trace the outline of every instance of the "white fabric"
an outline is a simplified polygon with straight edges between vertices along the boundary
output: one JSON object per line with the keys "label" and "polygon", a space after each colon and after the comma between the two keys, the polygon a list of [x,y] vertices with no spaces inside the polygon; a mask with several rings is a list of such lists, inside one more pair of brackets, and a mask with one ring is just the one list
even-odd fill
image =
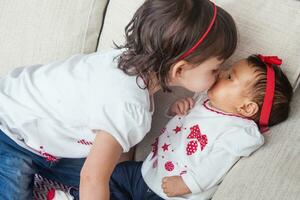
{"label": "white fabric", "polygon": [[[156,141],[153,145],[153,149],[144,162],[142,168],[142,173],[145,181],[152,191],[165,199],[186,199],[205,200],[211,198],[224,176],[233,165],[238,161],[241,156],[248,156],[263,144],[264,139],[255,123],[251,120],[232,115],[215,110],[209,106],[209,101],[202,97],[197,102],[194,108],[185,116],[176,116],[169,121]],[[179,176],[180,174],[192,193],[183,197],[168,198],[163,192],[161,185],[162,179],[167,176]]]}
{"label": "white fabric", "polygon": [[87,55],[79,54],[65,60],[44,65],[38,65],[15,69],[0,80],[0,109],[1,129],[10,137],[20,145],[33,152],[45,156],[76,158],[87,156],[95,136],[94,130],[103,130],[111,134],[120,143],[125,153],[131,147],[140,141],[150,129],[151,122],[150,101],[148,90],[139,89],[135,76],[129,76],[117,68],[117,62],[114,58],[120,54],[120,49],[107,52],[97,53]]}
{"label": "white fabric", "polygon": [[51,199],[48,198],[48,200],[74,200],[74,197],[67,192],[66,192],[59,190],[55,190],[54,195],[55,196]]}
{"label": "white fabric", "polygon": [[0,42],[1,46],[0,51],[0,77],[15,67],[40,63],[42,64],[66,58],[77,53],[90,53],[96,51],[97,43],[100,33],[104,13],[108,0],[28,0],[24,1],[20,0],[0,0]]}

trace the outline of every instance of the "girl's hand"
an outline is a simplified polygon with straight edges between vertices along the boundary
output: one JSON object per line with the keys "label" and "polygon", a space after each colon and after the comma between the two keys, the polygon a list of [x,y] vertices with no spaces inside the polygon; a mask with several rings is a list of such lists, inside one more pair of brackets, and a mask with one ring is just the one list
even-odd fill
{"label": "girl's hand", "polygon": [[168,115],[172,116],[179,115],[186,115],[189,110],[194,107],[195,102],[192,97],[189,97],[181,99],[175,101],[170,107],[169,112],[168,110]]}
{"label": "girl's hand", "polygon": [[122,152],[122,147],[112,135],[106,132],[102,131],[93,131],[97,134],[90,152],[87,158],[81,171],[80,184],[80,199],[87,200],[109,200],[109,180],[112,173],[119,159]]}
{"label": "girl's hand", "polygon": [[165,177],[163,178],[161,187],[162,187],[164,193],[169,197],[181,196],[187,194],[191,193],[190,189],[187,187],[183,180],[181,176],[171,176],[169,177]]}

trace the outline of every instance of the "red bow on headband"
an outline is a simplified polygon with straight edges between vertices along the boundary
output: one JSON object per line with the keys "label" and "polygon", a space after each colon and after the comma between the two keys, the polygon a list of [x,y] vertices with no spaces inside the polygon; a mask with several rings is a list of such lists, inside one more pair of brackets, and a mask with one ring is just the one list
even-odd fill
{"label": "red bow on headband", "polygon": [[282,64],[282,60],[276,56],[265,56],[258,54],[260,55],[258,55],[261,61],[268,65],[280,65]]}
{"label": "red bow on headband", "polygon": [[269,118],[270,116],[273,103],[273,101],[275,90],[275,74],[274,69],[271,65],[276,65],[278,66],[282,64],[282,60],[276,56],[268,56],[258,55],[258,56],[262,62],[264,62],[267,66],[267,75],[266,90],[264,100],[262,107],[261,112],[259,123],[259,126],[262,133],[266,132],[268,129]]}

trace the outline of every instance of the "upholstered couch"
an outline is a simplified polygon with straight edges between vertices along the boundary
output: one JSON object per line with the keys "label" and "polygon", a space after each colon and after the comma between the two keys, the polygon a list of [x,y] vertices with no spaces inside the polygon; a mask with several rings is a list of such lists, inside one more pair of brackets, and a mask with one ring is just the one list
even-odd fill
{"label": "upholstered couch", "polygon": [[[266,144],[250,157],[241,159],[230,171],[221,184],[212,200],[300,200],[300,194],[300,92],[297,86],[299,82],[300,66],[300,0],[219,0],[215,2],[231,13],[236,21],[239,31],[239,42],[237,51],[227,63],[228,65],[234,60],[241,58],[253,53],[275,54],[281,57],[285,63],[281,66],[292,82],[295,91],[290,118],[285,122],[272,128],[269,132],[265,134]],[[90,53],[96,51],[109,49],[113,47],[113,41],[119,44],[123,42],[124,27],[143,0],[0,0],[0,71],[2,75],[14,67],[39,63],[44,63],[65,58],[76,53]],[[156,111],[154,116],[152,129],[145,139],[136,147],[135,160],[143,160],[150,150],[153,139],[167,120],[162,114],[169,102],[178,97],[191,94],[177,88],[171,96],[162,93],[156,94]]]}

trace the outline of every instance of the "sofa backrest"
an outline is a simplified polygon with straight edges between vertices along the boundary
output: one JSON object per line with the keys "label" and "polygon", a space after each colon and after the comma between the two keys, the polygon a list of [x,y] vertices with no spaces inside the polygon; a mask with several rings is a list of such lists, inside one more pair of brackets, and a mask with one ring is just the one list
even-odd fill
{"label": "sofa backrest", "polygon": [[43,64],[52,61],[66,58],[73,54],[80,53],[86,53],[95,52],[102,23],[102,20],[108,0],[49,0],[28,0],[24,1],[16,0],[0,0],[0,42],[1,46],[0,51],[0,76],[6,73],[11,69],[15,67],[40,63]]}

